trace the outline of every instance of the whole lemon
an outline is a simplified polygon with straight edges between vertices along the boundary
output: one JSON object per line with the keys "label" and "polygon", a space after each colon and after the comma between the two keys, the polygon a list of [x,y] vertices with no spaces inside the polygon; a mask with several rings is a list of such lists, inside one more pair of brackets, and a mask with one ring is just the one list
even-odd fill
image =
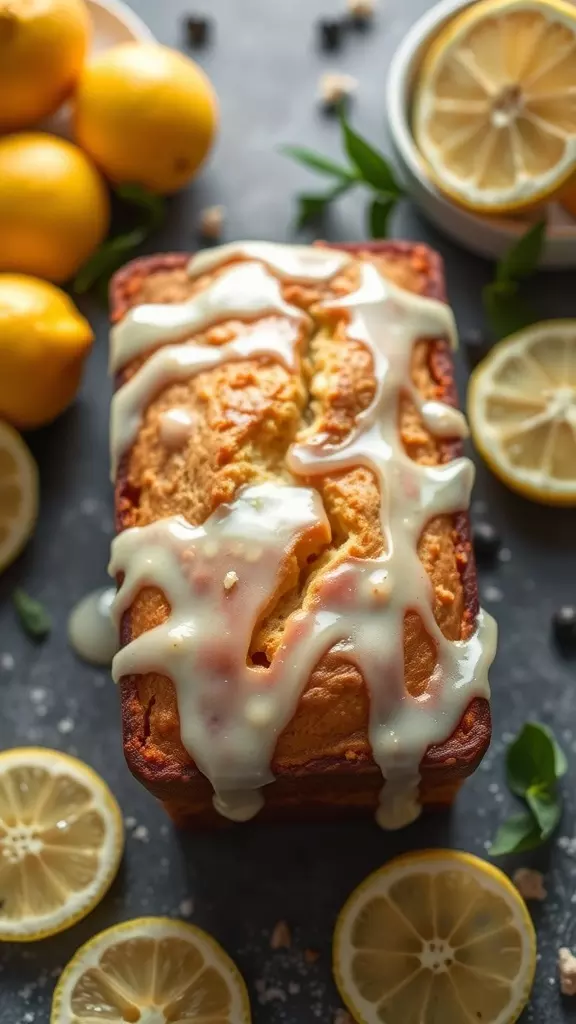
{"label": "whole lemon", "polygon": [[27,127],[55,110],[71,92],[77,80],[86,55],[90,33],[90,20],[84,0],[0,0],[0,130],[5,131]]}
{"label": "whole lemon", "polygon": [[83,69],[75,98],[74,127],[76,140],[110,179],[117,183],[136,183],[162,195],[175,192],[191,179],[208,153],[214,136],[217,117],[217,101],[211,84],[201,69],[191,60],[169,48],[151,43],[132,42],[116,46],[90,59]]}
{"label": "whole lemon", "polygon": [[73,275],[103,240],[108,231],[110,215],[108,192],[104,182],[90,160],[71,142],[41,133],[22,133],[0,137],[0,271],[16,271],[31,274],[57,282],[64,282]]}
{"label": "whole lemon", "polygon": [[79,387],[83,364],[93,342],[93,333],[90,326],[67,295],[52,284],[26,275],[0,273],[0,417],[21,429],[35,428],[51,421],[71,403]]}

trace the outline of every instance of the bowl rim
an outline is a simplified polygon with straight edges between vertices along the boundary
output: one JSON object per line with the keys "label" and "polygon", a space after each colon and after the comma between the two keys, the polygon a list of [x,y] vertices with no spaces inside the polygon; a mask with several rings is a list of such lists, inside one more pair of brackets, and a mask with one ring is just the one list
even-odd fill
{"label": "bowl rim", "polygon": [[[408,112],[409,108],[409,92],[412,82],[415,62],[419,52],[433,33],[452,16],[473,4],[476,0],[442,0],[427,11],[411,26],[392,58],[387,77],[388,121],[392,139],[402,159],[425,192],[438,204],[447,210],[455,211],[471,225],[481,225],[512,240],[522,235],[531,222],[518,217],[510,218],[503,216],[483,217],[453,203],[439,190],[426,173],[410,127]],[[576,240],[576,224],[547,224],[547,238],[566,241]]]}

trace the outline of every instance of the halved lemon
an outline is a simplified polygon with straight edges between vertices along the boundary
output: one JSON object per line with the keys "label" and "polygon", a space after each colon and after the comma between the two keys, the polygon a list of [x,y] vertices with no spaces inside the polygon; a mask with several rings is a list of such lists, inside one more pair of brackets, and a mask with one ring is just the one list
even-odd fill
{"label": "halved lemon", "polygon": [[54,993],[50,1024],[93,1024],[104,1019],[109,1024],[132,1022],[140,1024],[195,1024],[249,1024],[251,1017],[246,986],[235,964],[212,937],[193,925],[164,917],[136,919],[119,924],[98,934],[78,950],[63,972]]}
{"label": "halved lemon", "polygon": [[477,367],[471,377],[468,395],[468,413],[473,440],[478,450],[491,469],[505,484],[529,498],[547,504],[576,505],[576,319],[541,322],[524,329],[500,342]]}
{"label": "halved lemon", "polygon": [[44,748],[17,748],[0,753],[0,941],[28,941],[40,939],[64,930],[88,914],[100,901],[115,877],[123,850],[123,821],[117,802],[101,777],[81,761],[57,751]]}
{"label": "halved lemon", "polygon": [[576,9],[562,0],[482,0],[470,6],[446,24],[425,55],[416,86],[413,117],[414,137],[437,186],[459,204],[478,212],[495,213],[524,208],[555,193],[576,167],[576,108],[573,101],[576,84]]}
{"label": "halved lemon", "polygon": [[513,1024],[528,1000],[534,974],[536,957],[535,932],[524,902],[512,882],[498,869],[473,855],[451,850],[427,850],[399,857],[372,874],[354,891],[338,917],[334,938],[333,963],[336,981],[342,997],[356,1021],[362,1024],[459,1024]]}
{"label": "halved lemon", "polygon": [[33,532],[37,516],[38,506],[38,474],[36,462],[18,431],[0,420],[0,571],[4,570],[18,555]]}

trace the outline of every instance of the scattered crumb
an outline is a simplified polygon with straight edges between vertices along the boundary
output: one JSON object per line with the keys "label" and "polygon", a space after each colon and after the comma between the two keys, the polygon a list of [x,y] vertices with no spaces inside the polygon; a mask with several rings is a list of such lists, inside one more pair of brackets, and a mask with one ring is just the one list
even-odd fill
{"label": "scattered crumb", "polygon": [[136,818],[132,816],[126,816],[124,820],[125,827],[128,829],[132,829],[136,826],[137,822]]}
{"label": "scattered crumb", "polygon": [[290,948],[291,944],[291,931],[286,921],[282,920],[277,922],[272,932],[270,940],[270,947],[275,950],[283,948]]}
{"label": "scattered crumb", "polygon": [[194,910],[194,906],[193,902],[191,898],[185,898],[180,902],[178,910],[181,917],[190,917]]}
{"label": "scattered crumb", "polygon": [[334,1016],[333,1024],[354,1024],[353,1019],[347,1010],[341,1009],[337,1009]]}
{"label": "scattered crumb", "polygon": [[488,787],[488,791],[492,794],[495,794],[499,792],[499,785],[496,783],[490,783]]}
{"label": "scattered crumb", "polygon": [[526,868],[520,868],[515,871],[512,879],[518,890],[525,900],[542,900],[546,899],[547,891],[544,886],[542,873],[538,871]]}
{"label": "scattered crumb", "polygon": [[148,828],[143,825],[139,825],[133,830],[132,837],[137,840],[147,843],[150,837]]}
{"label": "scattered crumb", "polygon": [[317,950],[311,949],[309,948],[304,951],[304,959],[306,963],[311,964],[316,963],[319,958],[320,954]]}
{"label": "scattered crumb", "polygon": [[334,72],[326,72],[321,77],[319,83],[319,95],[322,102],[328,107],[333,107],[342,101],[347,99],[356,91],[358,84],[358,80],[349,74]]}
{"label": "scattered crumb", "polygon": [[67,716],[62,719],[58,722],[57,727],[58,731],[62,734],[67,734],[71,733],[74,729],[75,724],[73,720]]}
{"label": "scattered crumb", "polygon": [[98,511],[100,502],[97,499],[88,497],[83,499],[80,504],[80,510],[83,515],[89,516],[93,515]]}
{"label": "scattered crumb", "polygon": [[39,704],[43,702],[47,695],[46,689],[39,687],[31,689],[29,696],[32,703]]}
{"label": "scattered crumb", "polygon": [[558,847],[569,856],[572,857],[576,856],[576,837],[560,836],[557,842]]}
{"label": "scattered crumb", "polygon": [[502,562],[509,562],[512,557],[512,553],[509,548],[503,547],[505,548],[501,548],[498,554],[498,559]]}
{"label": "scattered crumb", "polygon": [[199,231],[202,238],[212,241],[217,241],[221,238],[225,215],[225,207],[221,205],[215,205],[210,207],[206,207],[200,214]]}
{"label": "scattered crumb", "polygon": [[285,990],[277,986],[267,986],[265,979],[256,979],[255,986],[258,996],[258,1000],[260,1004],[265,1005],[272,1001],[278,1001],[285,1002],[287,998]]}
{"label": "scattered crumb", "polygon": [[483,596],[487,602],[498,602],[502,600],[504,595],[501,589],[493,585],[489,585],[483,588]]}
{"label": "scattered crumb", "polygon": [[301,986],[298,982],[290,981],[288,984],[288,993],[291,995],[295,995],[299,994],[301,990]]}
{"label": "scattered crumb", "polygon": [[239,580],[239,577],[235,571],[231,570],[226,573],[224,577],[223,583],[224,589],[228,590],[232,589]]}
{"label": "scattered crumb", "polygon": [[558,964],[560,976],[560,986],[562,994],[571,996],[576,994],[576,958],[567,947],[559,948],[558,955]]}
{"label": "scattered crumb", "polygon": [[449,605],[455,602],[455,596],[453,592],[447,588],[441,585],[437,585],[435,589],[436,596],[439,602],[444,605]]}
{"label": "scattered crumb", "polygon": [[376,4],[374,0],[347,0],[347,7],[350,14],[355,18],[362,20],[367,20],[373,16]]}
{"label": "scattered crumb", "polygon": [[8,652],[4,652],[0,657],[0,664],[3,670],[9,671],[13,669],[15,663],[13,655]]}

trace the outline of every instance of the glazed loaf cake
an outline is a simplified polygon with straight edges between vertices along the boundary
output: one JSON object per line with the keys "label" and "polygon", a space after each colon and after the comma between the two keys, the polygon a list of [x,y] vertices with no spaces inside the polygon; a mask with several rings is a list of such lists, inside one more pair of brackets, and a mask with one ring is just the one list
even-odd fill
{"label": "glazed loaf cake", "polygon": [[416,818],[422,804],[446,805],[483,756],[490,738],[487,672],[494,652],[495,624],[479,607],[466,508],[474,474],[461,449],[466,424],[457,409],[451,350],[454,334],[439,257],[424,246],[398,243],[331,248],[239,243],[190,256],[175,254],[139,259],[122,269],[112,281],[111,367],[115,375],[111,439],[118,537],[113,544],[111,570],[120,584],[116,605],[122,645],[113,667],[121,691],[124,749],[130,769],[180,823],[210,824],[225,818],[315,818],[373,810],[383,827],[398,827]]}

